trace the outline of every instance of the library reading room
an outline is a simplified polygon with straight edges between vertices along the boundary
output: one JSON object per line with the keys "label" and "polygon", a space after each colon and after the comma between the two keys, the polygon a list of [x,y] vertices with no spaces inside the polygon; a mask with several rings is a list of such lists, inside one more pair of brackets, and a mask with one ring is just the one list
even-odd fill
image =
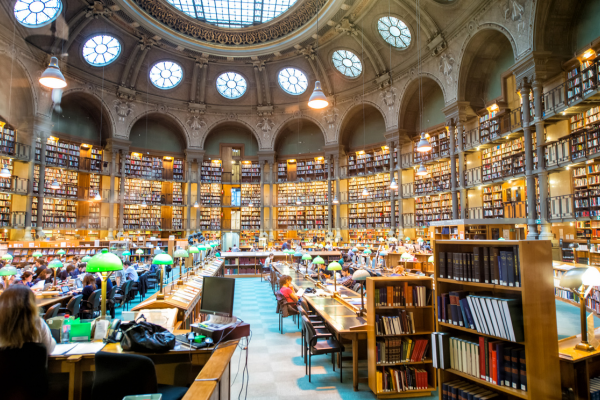
{"label": "library reading room", "polygon": [[390,399],[457,400],[600,400],[600,0],[0,0],[0,400],[367,400]]}

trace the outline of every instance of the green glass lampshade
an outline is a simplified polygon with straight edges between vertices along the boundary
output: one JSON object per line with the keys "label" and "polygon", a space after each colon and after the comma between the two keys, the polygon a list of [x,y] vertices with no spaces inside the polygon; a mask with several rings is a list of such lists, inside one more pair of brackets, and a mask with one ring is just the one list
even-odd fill
{"label": "green glass lampshade", "polygon": [[408,236],[407,238],[406,236],[405,241],[410,241],[411,240]]}
{"label": "green glass lampshade", "polygon": [[433,255],[429,257],[428,260],[429,263],[433,263],[434,261],[434,257]]}
{"label": "green glass lampshade", "polygon": [[342,266],[337,262],[333,261],[335,262],[332,262],[328,265],[327,270],[333,271],[337,271],[342,270]]}
{"label": "green glass lampshade", "polygon": [[387,252],[386,251],[382,251],[378,253],[380,254],[378,255],[383,256],[387,256]]}
{"label": "green glass lampshade", "polygon": [[86,272],[105,272],[121,270],[123,269],[123,265],[121,259],[116,255],[107,251],[109,250],[102,250],[102,252],[92,257],[87,264],[86,268]]}
{"label": "green glass lampshade", "polygon": [[65,250],[61,249],[57,251],[56,254],[58,255],[62,255],[66,254]]}
{"label": "green glass lampshade", "polygon": [[302,260],[312,260],[312,256],[308,254],[304,254],[302,257]]}
{"label": "green glass lampshade", "polygon": [[198,250],[203,251],[207,250],[207,247],[203,245],[199,245],[198,247],[197,245]]}
{"label": "green glass lampshade", "polygon": [[324,264],[324,259],[322,257],[318,256],[313,260],[313,264]]}
{"label": "green glass lampshade", "polygon": [[189,257],[189,253],[185,250],[181,249],[178,249],[174,252],[173,257],[178,258],[185,258]]}
{"label": "green glass lampshade", "polygon": [[164,253],[164,251],[159,248],[155,249],[155,250],[154,254],[157,255]]}
{"label": "green glass lampshade", "polygon": [[413,258],[414,257],[410,254],[406,252],[401,255],[401,259],[406,260],[412,260]]}
{"label": "green glass lampshade", "polygon": [[165,253],[161,253],[161,254],[155,256],[152,261],[152,264],[161,265],[171,265],[173,264],[173,260],[171,256]]}
{"label": "green glass lampshade", "polygon": [[417,241],[419,243],[423,243],[424,242],[423,238],[418,238]]}
{"label": "green glass lampshade", "polygon": [[373,252],[369,249],[366,249],[362,252],[365,254],[370,254]]}
{"label": "green glass lampshade", "polygon": [[92,257],[88,255],[87,255],[83,257],[81,261],[85,263],[89,262],[90,261]]}
{"label": "green glass lampshade", "polygon": [[318,247],[322,249],[323,248],[324,248],[323,244],[319,244]]}
{"label": "green glass lampshade", "polygon": [[213,248],[219,246],[215,243],[213,243],[209,246]]}
{"label": "green glass lampshade", "polygon": [[2,268],[0,268],[0,276],[9,276],[16,275],[17,273],[17,268],[13,266],[6,266]]}
{"label": "green glass lampshade", "polygon": [[[48,263],[48,268],[57,269],[62,267],[63,265],[63,263],[57,259],[55,259]],[[87,267],[86,270],[87,272]]]}
{"label": "green glass lampshade", "polygon": [[304,255],[300,252],[296,252],[292,255],[294,255],[294,257],[301,257]]}
{"label": "green glass lampshade", "polygon": [[5,260],[11,261],[13,260],[13,256],[7,253],[2,256],[2,259]]}
{"label": "green glass lampshade", "polygon": [[41,252],[37,251],[33,253],[32,256],[32,257],[36,258],[39,258],[43,256]]}
{"label": "green glass lampshade", "polygon": [[497,240],[502,241],[506,240],[502,237],[501,237]]}
{"label": "green glass lampshade", "polygon": [[360,250],[356,247],[353,247],[351,250],[354,252],[358,252]]}
{"label": "green glass lampshade", "polygon": [[141,249],[137,249],[135,253],[139,255],[145,254],[143,253],[145,252]]}
{"label": "green glass lampshade", "polygon": [[188,253],[192,254],[196,254],[200,253],[200,250],[195,246],[190,246],[188,249]]}
{"label": "green glass lampshade", "polygon": [[352,279],[355,281],[363,281],[367,279],[371,275],[365,270],[356,270],[352,276]]}
{"label": "green glass lampshade", "polygon": [[131,252],[130,251],[126,251],[122,253],[122,256],[131,256]]}

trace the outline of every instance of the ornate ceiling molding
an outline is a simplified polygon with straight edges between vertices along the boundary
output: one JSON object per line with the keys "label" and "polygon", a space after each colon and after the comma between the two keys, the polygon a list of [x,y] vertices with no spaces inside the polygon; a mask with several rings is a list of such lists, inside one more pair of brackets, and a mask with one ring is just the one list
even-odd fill
{"label": "ornate ceiling molding", "polygon": [[300,4],[269,23],[241,29],[232,29],[222,28],[206,23],[195,20],[161,0],[135,0],[136,3],[155,19],[185,35],[210,43],[217,43],[223,45],[252,45],[258,43],[265,43],[279,38],[293,32],[308,22],[316,15],[317,9],[321,10],[328,0],[305,0]]}

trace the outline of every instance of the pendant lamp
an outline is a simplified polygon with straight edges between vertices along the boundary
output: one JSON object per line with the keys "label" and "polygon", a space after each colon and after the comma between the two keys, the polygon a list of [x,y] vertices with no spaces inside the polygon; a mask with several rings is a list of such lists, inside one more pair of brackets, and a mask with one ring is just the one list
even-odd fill
{"label": "pendant lamp", "polygon": [[99,193],[97,193],[94,198],[95,201],[101,201],[102,199]]}
{"label": "pendant lamp", "polygon": [[11,177],[11,173],[9,169],[5,167],[3,167],[0,171],[0,177],[5,178],[9,178]]}
{"label": "pendant lamp", "polygon": [[338,200],[337,196],[335,196],[332,202],[334,204],[339,204],[339,200]]}
{"label": "pendant lamp", "polygon": [[51,189],[57,190],[61,189],[60,183],[55,179],[50,186]]}
{"label": "pendant lamp", "polygon": [[320,81],[316,81],[314,90],[310,97],[308,104],[309,107],[315,109],[323,109],[329,105],[328,101],[322,90],[321,83]]}
{"label": "pendant lamp", "polygon": [[427,171],[426,167],[422,164],[421,164],[418,169],[416,173],[416,174],[420,176],[424,176],[428,174]]}
{"label": "pendant lamp", "polygon": [[198,208],[199,206],[198,202],[196,201],[193,206],[194,208]]}
{"label": "pendant lamp", "polygon": [[420,152],[424,152],[431,151],[432,147],[430,143],[426,138],[424,132],[421,132],[421,137],[417,145],[417,151]]}
{"label": "pendant lamp", "polygon": [[398,188],[398,184],[396,183],[395,179],[392,179],[391,183],[390,184],[390,188],[392,189],[396,189]]}
{"label": "pendant lamp", "polygon": [[63,88],[67,86],[66,80],[60,70],[58,63],[58,59],[55,57],[51,57],[50,63],[39,79],[40,84],[48,88],[52,89],[56,89]]}
{"label": "pendant lamp", "polygon": [[141,202],[141,207],[147,207],[147,204],[145,200],[143,200],[142,204]]}

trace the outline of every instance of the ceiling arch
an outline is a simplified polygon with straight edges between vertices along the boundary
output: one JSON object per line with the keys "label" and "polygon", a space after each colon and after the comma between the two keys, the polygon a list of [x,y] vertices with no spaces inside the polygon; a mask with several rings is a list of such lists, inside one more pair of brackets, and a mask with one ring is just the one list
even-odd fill
{"label": "ceiling arch", "polygon": [[[202,150],[208,151],[207,146],[212,138],[225,132],[226,135],[230,135],[228,140],[223,136],[219,137],[219,141],[224,142],[250,144],[248,148],[245,147],[246,154],[253,153],[250,155],[255,155],[261,148],[260,138],[252,127],[246,121],[240,120],[221,120],[208,127],[204,135],[200,141]],[[248,140],[252,137],[252,141]]]}
{"label": "ceiling arch", "polygon": [[132,142],[131,147],[146,148],[159,151],[176,152],[182,154],[185,149],[191,147],[185,126],[176,115],[166,112],[161,112],[154,110],[148,110],[136,116],[131,122],[129,126],[127,139]]}
{"label": "ceiling arch", "polygon": [[326,137],[319,123],[315,120],[307,116],[294,116],[282,123],[273,137],[273,150],[279,155],[292,155],[300,157],[303,154],[313,154],[322,152],[326,142]]}
{"label": "ceiling arch", "polygon": [[[438,79],[428,74],[423,74],[422,76],[414,78],[406,83],[400,100],[399,115],[399,128],[407,131],[409,137],[416,136],[419,132],[437,124],[437,119],[443,119],[444,117],[442,110],[446,97],[444,87]],[[421,119],[421,108],[423,109],[423,119]],[[437,103],[441,103],[441,107],[437,108]],[[421,107],[421,98],[422,102],[423,106]],[[429,107],[436,107],[432,109]]]}
{"label": "ceiling arch", "polygon": [[338,136],[338,142],[348,150],[360,148],[371,145],[378,144],[385,142],[386,122],[385,115],[376,104],[365,102],[355,104],[347,110],[342,118],[340,126],[340,132]]}

